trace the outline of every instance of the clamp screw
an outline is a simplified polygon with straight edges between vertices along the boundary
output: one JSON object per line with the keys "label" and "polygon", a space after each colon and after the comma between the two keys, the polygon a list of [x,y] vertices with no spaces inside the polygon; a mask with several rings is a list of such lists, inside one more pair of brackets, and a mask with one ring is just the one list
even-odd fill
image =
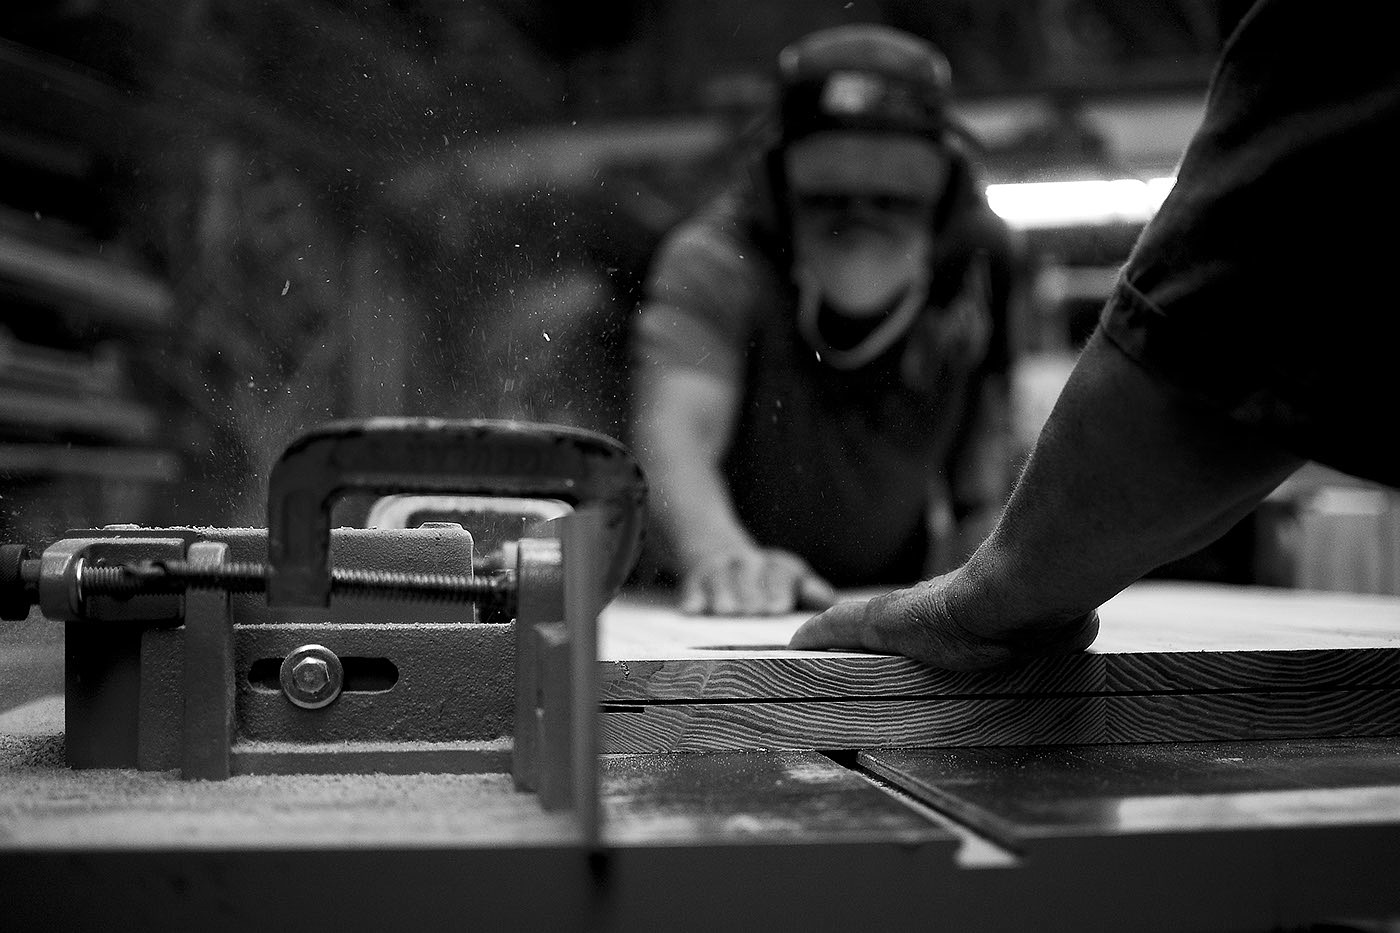
{"label": "clamp screw", "polygon": [[331,703],[340,695],[343,682],[343,667],[338,657],[330,650],[320,645],[313,644],[300,646],[284,658],[280,667],[280,682],[284,693],[293,704],[306,709],[318,709]]}

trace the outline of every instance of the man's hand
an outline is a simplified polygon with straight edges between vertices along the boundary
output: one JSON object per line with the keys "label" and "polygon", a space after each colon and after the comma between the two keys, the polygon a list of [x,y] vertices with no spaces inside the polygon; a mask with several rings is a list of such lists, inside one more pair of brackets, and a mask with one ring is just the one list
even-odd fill
{"label": "man's hand", "polygon": [[802,624],[787,646],[793,649],[854,648],[903,655],[933,667],[954,670],[975,670],[1026,660],[1043,655],[1078,652],[1087,648],[1097,636],[1099,621],[1095,611],[1060,625],[982,635],[960,624],[951,608],[947,583],[953,575],[945,576],[863,601],[842,602]]}
{"label": "man's hand", "polygon": [[836,601],[833,588],[798,556],[780,549],[752,548],[716,553],[708,557],[685,576],[679,605],[682,611],[691,614],[735,615],[768,615],[828,608]]}

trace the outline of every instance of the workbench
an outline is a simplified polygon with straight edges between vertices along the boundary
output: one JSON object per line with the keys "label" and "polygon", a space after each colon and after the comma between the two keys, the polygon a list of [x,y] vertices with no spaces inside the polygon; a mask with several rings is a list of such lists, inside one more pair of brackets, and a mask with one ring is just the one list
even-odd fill
{"label": "workbench", "polygon": [[624,591],[602,615],[600,637],[603,846],[585,847],[569,811],[546,812],[504,774],[235,775],[223,781],[181,781],[175,774],[118,769],[70,770],[63,762],[62,633],[38,619],[5,630],[0,658],[0,929],[246,929],[260,924],[312,929],[682,929],[1213,930],[1392,929],[1400,912],[1400,725],[1392,695],[1400,678],[1400,598],[1142,582],[1103,608],[1104,630],[1093,652],[989,675],[930,671],[901,658],[851,652],[790,652],[781,646],[805,617],[694,620],[677,615],[665,593]]}

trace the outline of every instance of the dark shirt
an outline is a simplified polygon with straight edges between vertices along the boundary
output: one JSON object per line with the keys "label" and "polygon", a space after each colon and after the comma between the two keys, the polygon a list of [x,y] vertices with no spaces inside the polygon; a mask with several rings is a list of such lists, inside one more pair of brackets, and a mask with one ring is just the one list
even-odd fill
{"label": "dark shirt", "polygon": [[[942,488],[950,489],[954,508],[997,501],[1005,487],[986,488],[988,478],[971,459],[977,432],[1006,428],[980,411],[984,386],[1007,378],[1010,251],[1004,228],[988,212],[986,224],[960,233],[962,249],[947,250],[935,273],[929,301],[905,336],[868,365],[844,372],[824,363],[796,329],[796,296],[783,257],[735,191],[671,232],[657,255],[637,329],[641,364],[697,369],[744,385],[738,424],[723,469],[739,518],[759,543],[803,555],[814,570],[839,587],[908,582],[923,576],[930,500]],[[972,369],[950,377],[942,366],[938,327],[948,306],[972,294],[966,283],[980,274],[989,285],[984,306],[991,334],[985,357]]]}
{"label": "dark shirt", "polygon": [[1396,367],[1400,364],[1400,309],[1388,283],[1397,255],[1396,217],[1400,206],[1400,65],[1385,5],[1356,0],[1322,9],[1304,0],[1264,0],[1251,8],[1226,46],[1210,87],[1203,122],[1180,163],[1176,185],[1135,247],[1099,324],[1117,347],[1193,396],[1262,432],[1299,455],[1356,475],[1400,486],[1400,445],[1379,439],[1397,423]]}

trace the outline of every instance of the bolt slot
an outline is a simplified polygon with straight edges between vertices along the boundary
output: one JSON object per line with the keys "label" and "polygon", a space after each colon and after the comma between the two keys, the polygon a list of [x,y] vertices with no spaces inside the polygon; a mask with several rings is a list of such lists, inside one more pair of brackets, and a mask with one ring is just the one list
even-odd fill
{"label": "bolt slot", "polygon": [[[340,658],[343,668],[342,693],[382,693],[393,689],[399,677],[398,667],[389,659],[381,657],[361,657],[352,656]],[[249,686],[256,691],[281,692],[280,671],[283,658],[277,657],[256,659],[249,667],[246,678]]]}

